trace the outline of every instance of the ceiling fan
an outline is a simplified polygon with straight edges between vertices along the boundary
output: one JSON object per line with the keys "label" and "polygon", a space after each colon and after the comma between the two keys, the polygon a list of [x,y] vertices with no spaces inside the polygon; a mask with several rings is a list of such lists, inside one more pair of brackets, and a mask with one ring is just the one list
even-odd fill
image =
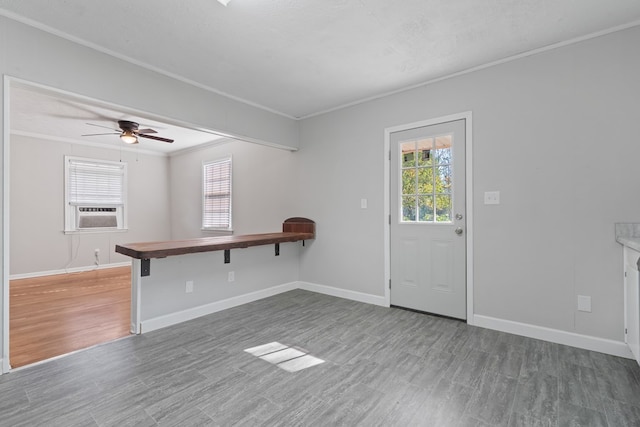
{"label": "ceiling fan", "polygon": [[[113,129],[113,132],[108,133],[86,134],[81,136],[115,135],[119,135],[122,141],[129,144],[138,144],[138,138],[145,138],[170,143],[174,142],[175,140],[152,135],[150,135],[158,132],[152,129],[139,129],[139,124],[133,121],[119,120],[118,123],[120,130]],[[89,125],[110,129],[109,127],[90,123],[86,123]]]}

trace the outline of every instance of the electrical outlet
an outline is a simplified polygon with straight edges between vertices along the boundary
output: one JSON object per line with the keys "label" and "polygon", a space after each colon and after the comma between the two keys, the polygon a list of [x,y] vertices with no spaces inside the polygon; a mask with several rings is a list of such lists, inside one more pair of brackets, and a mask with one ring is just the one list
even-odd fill
{"label": "electrical outlet", "polygon": [[234,271],[230,271],[229,273],[228,271],[228,282],[234,282],[235,278],[235,274]]}
{"label": "electrical outlet", "polygon": [[186,285],[185,290],[186,293],[192,293],[194,289],[194,282],[192,281],[186,281]]}

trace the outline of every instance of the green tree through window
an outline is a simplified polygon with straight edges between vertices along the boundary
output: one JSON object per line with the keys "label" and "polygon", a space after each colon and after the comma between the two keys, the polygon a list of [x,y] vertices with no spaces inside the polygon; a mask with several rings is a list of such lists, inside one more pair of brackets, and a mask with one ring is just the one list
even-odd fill
{"label": "green tree through window", "polygon": [[402,191],[402,222],[451,222],[452,190],[452,157],[451,153],[452,135],[446,135],[433,138],[429,138],[404,142],[400,144]]}

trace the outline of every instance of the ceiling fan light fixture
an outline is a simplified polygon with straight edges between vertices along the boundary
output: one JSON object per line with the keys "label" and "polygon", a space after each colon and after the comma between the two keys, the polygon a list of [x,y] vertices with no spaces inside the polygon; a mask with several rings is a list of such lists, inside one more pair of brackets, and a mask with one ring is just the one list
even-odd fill
{"label": "ceiling fan light fixture", "polygon": [[129,130],[124,130],[120,136],[121,140],[126,143],[129,144],[134,144],[138,142],[137,136],[136,135],[133,131]]}
{"label": "ceiling fan light fixture", "polygon": [[225,6],[227,6],[230,1],[231,0],[216,0],[220,3]]}

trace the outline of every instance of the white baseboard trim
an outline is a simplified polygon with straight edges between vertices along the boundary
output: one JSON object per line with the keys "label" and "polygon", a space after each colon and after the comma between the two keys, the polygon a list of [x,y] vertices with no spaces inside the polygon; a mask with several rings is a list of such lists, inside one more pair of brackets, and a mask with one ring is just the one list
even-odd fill
{"label": "white baseboard trim", "polygon": [[298,288],[301,289],[314,292],[332,296],[380,306],[388,307],[384,296],[379,296],[338,288],[306,282],[298,282]]}
{"label": "white baseboard trim", "polygon": [[53,275],[73,273],[114,268],[119,267],[130,266],[132,262],[123,262],[119,263],[104,264],[97,266],[94,265],[55,270],[44,271],[10,275],[9,278],[10,280],[39,277]]}
{"label": "white baseboard trim", "polygon": [[633,359],[633,355],[628,347],[624,342],[611,340],[554,329],[545,327],[522,323],[480,315],[474,315],[474,325],[481,327],[528,337],[579,348],[603,353],[620,357]]}
{"label": "white baseboard trim", "polygon": [[145,333],[162,328],[197,318],[203,316],[269,297],[285,292],[298,289],[298,282],[292,282],[281,285],[274,286],[266,289],[245,294],[181,311],[141,321],[141,333]]}

